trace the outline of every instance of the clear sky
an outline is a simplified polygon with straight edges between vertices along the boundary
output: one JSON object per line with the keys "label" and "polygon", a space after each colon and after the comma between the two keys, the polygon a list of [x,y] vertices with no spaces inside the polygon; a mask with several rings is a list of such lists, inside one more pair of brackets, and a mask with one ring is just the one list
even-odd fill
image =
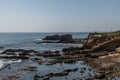
{"label": "clear sky", "polygon": [[79,32],[98,31],[110,31],[111,29],[114,30],[120,30],[120,0],[0,0],[0,32]]}

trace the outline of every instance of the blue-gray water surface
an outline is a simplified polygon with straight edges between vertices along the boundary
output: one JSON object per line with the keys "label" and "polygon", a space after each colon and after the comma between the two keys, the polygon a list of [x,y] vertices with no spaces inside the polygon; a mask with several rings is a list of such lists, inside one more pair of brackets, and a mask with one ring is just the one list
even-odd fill
{"label": "blue-gray water surface", "polygon": [[80,48],[81,44],[75,44],[77,45],[73,44],[63,44],[57,43],[59,44],[49,43],[38,44],[34,43],[37,42],[44,38],[45,36],[57,34],[72,34],[73,38],[87,38],[88,34],[89,33],[0,33],[0,47],[4,47],[4,49],[15,48],[27,49],[31,49],[39,51],[52,50],[61,50],[63,48],[68,47],[72,47],[72,46],[74,47],[79,46]]}
{"label": "blue-gray water surface", "polygon": [[[42,76],[43,76],[49,73],[58,73],[64,70],[69,69],[77,68],[79,69],[75,72],[70,72],[67,76],[55,77],[51,77],[50,80],[73,80],[73,79],[77,80],[81,79],[85,80],[86,78],[94,76],[97,73],[93,70],[89,71],[90,67],[87,65],[82,61],[77,61],[76,63],[72,64],[58,63],[53,65],[41,64],[42,65],[32,62],[34,61],[28,60],[22,60],[24,61],[16,60],[18,61],[4,59],[0,59],[0,67],[3,67],[0,71],[0,79],[4,79],[8,77],[8,76],[15,75],[20,77],[16,79],[13,80],[33,80],[35,74]],[[69,34],[67,33],[0,33],[0,47],[4,47],[3,50],[8,49],[15,48],[26,49],[30,49],[39,51],[54,50],[60,50],[64,48],[71,47],[80,47],[83,45],[79,44],[71,44],[53,43],[47,43],[37,44],[35,43],[39,41],[46,36],[50,35],[59,34]],[[89,33],[71,33],[74,39],[75,38],[79,39],[87,38],[88,34]],[[21,70],[28,66],[33,66],[37,67],[37,72],[33,72],[25,71]],[[86,68],[86,69],[84,73],[80,73],[80,72],[82,68]],[[6,64],[8,64],[8,67],[5,68],[3,66]],[[40,80],[42,80],[41,78]]]}

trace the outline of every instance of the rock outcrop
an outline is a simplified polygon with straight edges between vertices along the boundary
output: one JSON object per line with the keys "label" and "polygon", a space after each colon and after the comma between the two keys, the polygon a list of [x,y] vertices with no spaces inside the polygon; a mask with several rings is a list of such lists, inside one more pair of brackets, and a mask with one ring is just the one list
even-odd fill
{"label": "rock outcrop", "polygon": [[72,36],[73,35],[67,34],[65,35],[61,35],[60,37],[60,41],[58,42],[65,43],[70,43],[74,42]]}
{"label": "rock outcrop", "polygon": [[8,49],[4,51],[0,54],[7,54],[5,55],[1,55],[0,58],[9,59],[29,59],[29,56],[34,56],[38,54],[39,52],[33,50],[29,50],[19,49]]}
{"label": "rock outcrop", "polygon": [[111,51],[116,50],[114,49],[120,46],[120,32],[112,32],[110,33],[92,33],[88,36],[88,40],[87,41],[83,46],[83,48],[92,49],[96,51],[99,51],[97,50],[101,51],[106,50],[107,51]]}
{"label": "rock outcrop", "polygon": [[44,38],[42,39],[45,40],[60,40],[60,35],[54,35],[52,36],[47,36]]}
{"label": "rock outcrop", "polygon": [[71,34],[67,34],[65,35],[59,35],[47,36],[44,38],[42,39],[45,40],[58,40],[58,43],[70,43],[74,42]]}

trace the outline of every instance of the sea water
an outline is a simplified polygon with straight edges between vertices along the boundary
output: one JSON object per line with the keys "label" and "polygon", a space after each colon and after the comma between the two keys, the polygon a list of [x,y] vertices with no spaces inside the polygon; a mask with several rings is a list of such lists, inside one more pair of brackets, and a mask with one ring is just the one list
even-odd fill
{"label": "sea water", "polygon": [[0,33],[0,47],[3,47],[3,49],[19,48],[24,49],[30,49],[39,51],[54,50],[60,50],[67,47],[79,47],[83,45],[79,44],[70,44],[54,43],[44,43],[38,44],[35,42],[38,42],[42,40],[45,36],[58,34],[62,35],[60,34],[72,34],[73,36],[73,38],[79,38],[84,39],[82,38],[87,38],[88,34],[89,33]]}
{"label": "sea water", "polygon": [[[8,49],[27,49],[39,51],[56,50],[62,50],[63,48],[74,47],[80,47],[83,45],[81,44],[71,44],[55,43],[43,43],[39,44],[35,43],[38,42],[42,40],[45,36],[59,34],[72,34],[73,36],[73,38],[82,39],[87,38],[88,34],[89,33],[0,33],[0,43],[1,51]],[[17,69],[17,67],[23,67],[23,65],[32,64],[35,66],[37,66],[39,71],[41,72],[41,76],[42,75],[47,73],[44,73],[47,68],[48,71],[46,71],[48,73],[54,70],[52,68],[54,67],[55,72],[59,72],[58,69],[64,67],[65,69],[69,68],[67,69],[74,67],[76,68],[77,66],[80,70],[80,67],[84,66],[81,62],[81,61],[75,64],[57,64],[49,66],[43,65],[39,66],[38,64],[32,63],[28,61],[27,62],[25,61],[21,62],[21,60],[6,60],[0,59],[0,69],[2,69],[3,68],[5,64],[13,64],[9,66],[11,67],[11,69],[7,68],[6,69],[1,71],[0,74],[1,74],[0,78],[5,77],[5,73],[6,75],[11,74],[11,70]],[[35,73],[28,74],[27,72],[24,73],[25,75],[19,79],[22,80],[26,80],[34,76],[33,74]],[[82,75],[81,76],[85,77],[88,72]],[[75,77],[78,77],[79,75],[80,73],[78,72],[75,74],[79,74]],[[70,73],[72,74],[68,76],[68,78],[72,78],[70,76],[74,74]],[[60,80],[62,79],[64,80],[64,77],[61,77]],[[56,78],[51,79],[53,80]],[[86,67],[87,69],[87,66]],[[92,73],[93,75],[93,72]]]}

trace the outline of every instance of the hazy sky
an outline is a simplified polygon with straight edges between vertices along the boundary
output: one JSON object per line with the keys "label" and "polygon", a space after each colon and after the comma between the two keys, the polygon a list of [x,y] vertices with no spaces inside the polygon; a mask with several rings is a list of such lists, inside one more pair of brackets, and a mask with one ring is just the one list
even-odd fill
{"label": "hazy sky", "polygon": [[0,0],[0,32],[49,32],[76,32],[97,31],[110,31],[112,27],[113,30],[119,30],[120,28],[120,0]]}

